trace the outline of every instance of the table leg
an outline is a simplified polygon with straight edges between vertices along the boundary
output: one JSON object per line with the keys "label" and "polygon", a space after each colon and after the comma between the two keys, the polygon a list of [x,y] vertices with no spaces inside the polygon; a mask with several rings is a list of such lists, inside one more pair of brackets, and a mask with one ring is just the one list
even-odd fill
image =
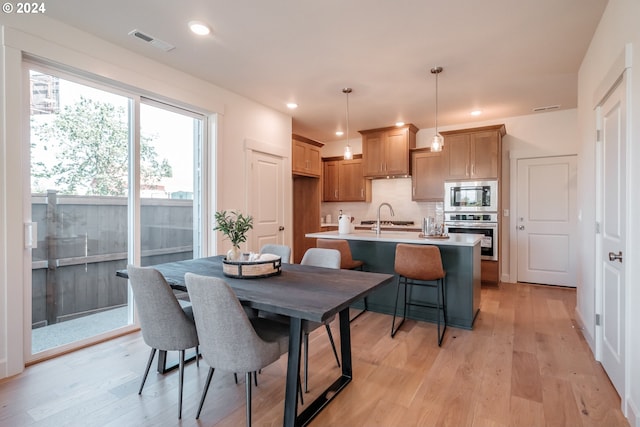
{"label": "table leg", "polygon": [[287,372],[284,408],[284,426],[293,427],[297,425],[296,421],[298,401],[298,392],[300,365],[300,360],[302,337],[302,320],[298,318],[290,318],[290,329]]}
{"label": "table leg", "polygon": [[[321,394],[312,402],[308,404],[302,413],[295,418],[295,423],[288,423],[286,418],[287,410],[287,401],[285,398],[285,426],[306,426],[329,402],[335,398],[338,394],[352,379],[352,368],[351,345],[350,332],[349,309],[348,307],[339,313],[341,351],[342,361],[341,366],[342,371],[340,376]],[[287,393],[289,393],[289,378],[291,366],[288,366]],[[298,360],[297,367],[299,370],[299,364],[300,354],[298,349]],[[295,392],[295,387],[291,392]]]}
{"label": "table leg", "polygon": [[[167,365],[167,351],[162,350],[158,351],[157,368],[157,373],[164,374],[168,372],[178,368],[179,364],[177,361],[168,366]],[[193,361],[196,359],[196,355],[195,351],[192,353],[188,353],[185,359],[185,364]]]}

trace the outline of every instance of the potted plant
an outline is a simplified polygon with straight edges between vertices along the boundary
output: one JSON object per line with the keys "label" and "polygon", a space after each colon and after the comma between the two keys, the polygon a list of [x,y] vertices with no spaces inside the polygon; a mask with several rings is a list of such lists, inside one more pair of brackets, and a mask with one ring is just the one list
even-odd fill
{"label": "potted plant", "polygon": [[229,239],[233,247],[227,252],[227,259],[231,261],[236,260],[240,258],[240,244],[246,241],[246,233],[253,228],[253,218],[249,215],[245,216],[241,212],[233,211],[228,212],[226,211],[220,211],[215,213],[216,226],[212,230],[218,230],[222,232],[225,238]]}

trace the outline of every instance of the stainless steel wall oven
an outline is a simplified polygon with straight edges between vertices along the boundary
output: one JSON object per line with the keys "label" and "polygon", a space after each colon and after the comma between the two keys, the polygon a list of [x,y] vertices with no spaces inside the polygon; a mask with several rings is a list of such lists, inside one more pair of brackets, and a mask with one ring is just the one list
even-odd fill
{"label": "stainless steel wall oven", "polygon": [[496,261],[498,260],[498,228],[497,213],[471,213],[449,212],[445,214],[445,233],[452,233],[482,234],[484,236],[481,242],[481,259]]}

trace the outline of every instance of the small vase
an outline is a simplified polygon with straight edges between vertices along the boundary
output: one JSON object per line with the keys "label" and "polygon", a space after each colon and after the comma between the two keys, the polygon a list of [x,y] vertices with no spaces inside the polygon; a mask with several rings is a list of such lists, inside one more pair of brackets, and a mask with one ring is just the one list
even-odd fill
{"label": "small vase", "polygon": [[235,246],[233,246],[227,253],[227,260],[230,261],[236,261],[240,259],[241,252],[239,247]]}

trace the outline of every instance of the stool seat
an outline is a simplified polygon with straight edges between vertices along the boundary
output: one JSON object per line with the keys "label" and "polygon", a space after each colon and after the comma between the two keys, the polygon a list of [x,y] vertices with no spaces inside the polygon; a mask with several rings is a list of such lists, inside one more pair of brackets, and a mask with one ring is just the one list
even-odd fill
{"label": "stool seat", "polygon": [[[394,269],[398,278],[391,334],[392,339],[400,327],[405,322],[408,306],[415,306],[433,308],[437,309],[438,343],[440,347],[446,328],[446,314],[445,283],[446,273],[443,267],[439,247],[431,245],[397,244],[395,254]],[[436,288],[437,292],[436,302],[413,302],[408,299],[407,285]],[[403,317],[399,324],[395,327],[398,299],[401,285],[404,285],[404,298]],[[441,334],[440,329],[440,312],[442,315],[444,326]]]}

